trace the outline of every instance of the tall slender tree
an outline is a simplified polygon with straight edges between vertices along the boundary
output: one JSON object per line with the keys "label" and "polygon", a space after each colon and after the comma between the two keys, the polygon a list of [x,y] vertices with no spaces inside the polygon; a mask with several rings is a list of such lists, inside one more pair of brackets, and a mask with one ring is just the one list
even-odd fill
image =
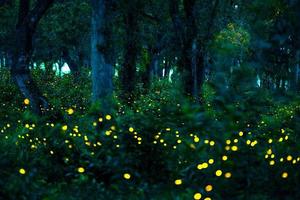
{"label": "tall slender tree", "polygon": [[125,48],[124,59],[123,65],[121,69],[121,87],[123,91],[123,93],[122,97],[126,102],[130,102],[131,101],[126,98],[130,98],[130,96],[134,90],[135,86],[136,74],[136,66],[138,51],[138,20],[136,16],[138,14],[139,10],[139,5],[138,1],[134,0],[127,4],[125,8],[124,15],[123,19],[124,19],[125,30],[126,40]]}
{"label": "tall slender tree", "polygon": [[[211,1],[212,7],[211,14],[208,18],[207,23],[208,30],[206,31],[203,26],[199,28],[196,21],[197,17],[196,6],[197,1],[193,0],[184,0],[182,5],[183,9],[183,14],[180,13],[180,1],[174,0],[169,0],[170,8],[170,14],[173,24],[174,31],[176,32],[177,44],[179,48],[180,54],[178,61],[180,71],[181,71],[184,90],[185,94],[191,95],[195,97],[199,97],[200,90],[205,78],[204,74],[205,70],[205,56],[206,46],[208,42],[211,38],[211,30],[214,23],[214,19],[216,18],[216,13],[219,2],[219,0]],[[201,35],[205,35],[200,37],[199,30],[202,30]]]}

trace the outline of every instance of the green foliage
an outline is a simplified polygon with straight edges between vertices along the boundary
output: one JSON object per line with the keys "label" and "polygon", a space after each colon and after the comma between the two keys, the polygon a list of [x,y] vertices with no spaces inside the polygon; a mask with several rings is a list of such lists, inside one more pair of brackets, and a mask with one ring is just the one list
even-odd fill
{"label": "green foliage", "polygon": [[[232,87],[228,91],[228,96],[220,96],[212,83],[204,83],[201,105],[182,97],[178,85],[167,80],[156,80],[151,86],[148,92],[140,96],[130,105],[117,104],[116,110],[108,116],[102,114],[96,104],[87,110],[88,103],[79,97],[87,96],[88,89],[77,90],[71,77],[67,75],[60,77],[48,74],[46,78],[38,78],[45,76],[42,71],[36,70],[33,74],[39,85],[45,85],[44,90],[50,101],[65,117],[59,121],[48,116],[38,117],[30,113],[19,96],[12,102],[13,92],[0,97],[3,104],[12,103],[11,107],[6,107],[8,116],[1,119],[0,152],[2,156],[0,176],[1,197],[8,199],[121,199],[125,198],[132,199],[191,199],[198,191],[204,197],[210,197],[214,199],[271,199],[296,199],[300,196],[297,187],[299,176],[299,143],[297,135],[300,113],[299,98],[288,96],[284,99],[277,99],[259,89],[247,88],[242,90]],[[209,184],[213,186],[212,192],[206,192],[205,187]],[[84,88],[87,82],[77,82],[79,88]],[[236,78],[242,81],[243,73],[239,71]],[[222,170],[221,178],[215,175],[216,170]],[[285,172],[289,173],[287,180],[280,176]],[[180,186],[174,183],[179,179],[183,182]],[[126,173],[130,174],[130,180],[123,177]],[[4,89],[7,83],[2,82],[0,87]],[[19,169],[25,169],[25,174],[20,174]],[[292,161],[287,160],[288,155],[292,156]],[[10,78],[4,72],[2,77]],[[225,154],[228,160],[222,160]],[[272,160],[276,161],[274,165],[270,164]],[[57,96],[65,96],[63,100]],[[231,98],[234,92],[236,98]],[[85,105],[85,110],[79,107]],[[60,109],[57,105],[64,105]],[[232,178],[225,178],[230,174]],[[80,172],[80,167],[85,170]]]}
{"label": "green foliage", "polygon": [[235,57],[238,56],[244,55],[248,50],[250,42],[250,34],[242,27],[236,24],[230,23],[229,23],[226,28],[216,35],[213,43],[213,47],[217,53],[227,56]]}

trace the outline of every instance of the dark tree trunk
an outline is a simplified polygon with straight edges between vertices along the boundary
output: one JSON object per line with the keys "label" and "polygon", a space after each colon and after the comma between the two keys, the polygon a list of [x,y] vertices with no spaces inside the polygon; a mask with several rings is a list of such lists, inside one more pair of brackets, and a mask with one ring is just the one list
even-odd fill
{"label": "dark tree trunk", "polygon": [[150,52],[150,81],[152,81],[156,76],[156,78],[160,77],[160,73],[159,58],[159,50],[157,48],[153,48],[149,50]]}
{"label": "dark tree trunk", "polygon": [[104,113],[110,112],[112,108],[112,104],[113,80],[113,68],[111,52],[111,41],[110,37],[111,33],[111,27],[110,20],[111,22],[111,17],[110,13],[112,8],[111,1],[107,0],[92,0],[92,23],[91,44],[91,64],[92,68],[93,100],[94,102],[99,101],[101,104]]}
{"label": "dark tree trunk", "polygon": [[[85,59],[84,54],[80,49],[78,52],[78,61],[79,69],[83,67],[85,67],[84,64],[84,57]],[[81,71],[82,70],[79,70],[79,74]]]}
{"label": "dark tree trunk", "polygon": [[197,38],[197,30],[195,14],[195,0],[183,0],[185,18],[184,22],[180,19],[179,14],[179,8],[178,1],[172,0],[170,2],[170,10],[174,28],[176,31],[177,39],[181,48],[181,53],[179,61],[180,70],[182,74],[184,90],[187,95],[193,95],[194,97],[198,97],[200,84],[204,78],[198,76],[202,74],[204,69],[203,57],[198,57],[201,56],[198,45]]}
{"label": "dark tree trunk", "polygon": [[2,68],[6,67],[5,62],[5,52],[4,51],[0,51],[1,52],[0,61],[0,68]]}
{"label": "dark tree trunk", "polygon": [[64,61],[61,57],[57,62],[58,67],[57,65],[58,75],[61,76],[62,75],[61,71],[62,73],[62,68],[64,64]]}
{"label": "dark tree trunk", "polygon": [[32,43],[34,34],[38,23],[41,18],[48,8],[50,7],[54,0],[38,0],[34,8],[29,12],[30,0],[21,0],[19,6],[19,10],[18,23],[17,23],[15,44],[17,48],[14,56],[11,70],[12,76],[19,89],[24,96],[24,97],[29,99],[32,110],[37,114],[42,114],[44,110],[48,108],[48,104],[46,99],[42,96],[32,78],[30,74],[29,65],[31,59],[33,48]]}
{"label": "dark tree trunk", "polygon": [[299,64],[297,64],[294,77],[295,79],[295,90],[299,92],[300,92],[300,68]]}
{"label": "dark tree trunk", "polygon": [[151,52],[148,48],[147,59],[145,62],[145,69],[141,76],[141,80],[143,84],[144,89],[149,89],[150,84],[151,80],[151,60],[152,62],[151,56]]}
{"label": "dark tree trunk", "polygon": [[162,76],[162,70],[159,65],[159,57],[160,57],[159,53],[160,49],[157,47],[149,47],[148,49],[149,61],[150,62],[146,63],[146,69],[143,75],[142,74],[143,83],[145,87],[145,88],[149,88],[150,85],[152,81],[156,78],[161,78]]}
{"label": "dark tree trunk", "polygon": [[186,82],[191,74],[191,70],[190,69],[190,73],[185,70],[190,68],[190,66],[188,56],[189,52],[188,51],[188,47],[186,43],[185,28],[184,24],[181,18],[180,19],[179,8],[179,2],[176,0],[170,0],[170,13],[173,24],[173,28],[175,32],[176,36],[176,41],[180,51],[180,55],[178,60],[179,70],[180,71],[182,75],[182,79],[184,88],[184,92],[188,94],[190,89],[189,82]]}
{"label": "dark tree trunk", "polygon": [[195,12],[195,8],[196,0],[184,0],[183,2],[184,14],[185,18],[183,21],[179,16],[179,8],[178,1],[174,0],[170,0],[170,12],[174,28],[176,32],[177,39],[178,45],[181,50],[181,54],[179,60],[179,69],[182,73],[184,90],[187,95],[191,95],[198,98],[205,78],[205,55],[204,51],[206,50],[204,42],[205,42],[211,38],[211,27],[213,24],[219,2],[219,0],[215,0],[213,3],[213,7],[209,21],[207,33],[204,37],[202,42],[198,40],[198,35],[196,19]]}
{"label": "dark tree trunk", "polygon": [[125,49],[124,62],[121,71],[121,87],[123,95],[122,96],[123,100],[127,102],[131,102],[130,97],[131,99],[131,95],[135,88],[136,72],[136,62],[138,51],[138,40],[137,36],[138,28],[138,23],[134,10],[133,6],[134,8],[133,1],[128,7],[126,13],[124,17],[126,36],[126,44]]}
{"label": "dark tree trunk", "polygon": [[147,63],[146,64],[146,68],[142,75],[142,81],[144,89],[148,89],[150,85],[151,68],[151,62]]}
{"label": "dark tree trunk", "polygon": [[77,62],[73,59],[72,58],[70,55],[69,50],[67,48],[63,48],[62,51],[62,57],[64,61],[65,62],[67,63],[73,76],[74,76],[75,80],[77,80],[77,79],[80,74],[80,67]]}

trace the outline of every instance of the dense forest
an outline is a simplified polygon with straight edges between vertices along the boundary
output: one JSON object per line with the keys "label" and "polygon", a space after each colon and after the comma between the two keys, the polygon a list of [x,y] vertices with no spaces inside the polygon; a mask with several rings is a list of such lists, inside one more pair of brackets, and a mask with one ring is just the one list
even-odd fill
{"label": "dense forest", "polygon": [[211,200],[300,200],[300,0],[94,0],[0,0],[0,199],[61,200],[84,199],[175,200],[198,199]]}

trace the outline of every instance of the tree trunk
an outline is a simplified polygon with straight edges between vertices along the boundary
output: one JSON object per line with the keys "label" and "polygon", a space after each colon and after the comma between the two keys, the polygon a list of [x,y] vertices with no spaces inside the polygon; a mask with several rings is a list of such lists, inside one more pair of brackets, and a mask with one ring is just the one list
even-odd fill
{"label": "tree trunk", "polygon": [[184,12],[185,19],[183,21],[179,16],[179,8],[178,1],[174,0],[170,0],[170,12],[174,28],[176,32],[177,39],[178,45],[181,50],[181,54],[179,60],[179,68],[182,74],[183,80],[184,90],[187,95],[191,95],[197,98],[199,97],[201,88],[203,84],[205,77],[205,61],[204,56],[205,46],[205,42],[211,39],[212,36],[211,31],[211,26],[213,25],[219,3],[219,0],[212,1],[213,5],[211,15],[208,23],[208,27],[207,33],[204,37],[202,41],[198,41],[198,35],[195,11],[196,0],[183,0],[183,4]]}
{"label": "tree trunk", "polygon": [[170,61],[167,59],[165,61],[165,77],[169,78],[171,67]]}
{"label": "tree trunk", "polygon": [[62,56],[63,60],[67,63],[71,72],[75,79],[76,81],[77,79],[80,74],[80,66],[78,65],[76,61],[71,58],[69,51],[67,48],[63,48],[62,51]]}
{"label": "tree trunk", "polygon": [[290,86],[291,90],[295,91],[299,91],[300,86],[299,77],[300,73],[299,64],[296,64],[295,68],[294,66],[291,73],[290,82]]}
{"label": "tree trunk", "polygon": [[298,63],[296,66],[295,78],[296,90],[297,91],[299,92],[300,90],[300,67]]}
{"label": "tree trunk", "polygon": [[198,98],[200,93],[201,93],[201,86],[203,85],[205,76],[204,56],[202,50],[200,50],[198,49],[196,40],[194,40],[192,44],[192,69],[193,87],[193,91],[192,93],[194,97]]}
{"label": "tree trunk", "polygon": [[11,70],[12,76],[20,91],[24,97],[29,99],[32,111],[40,115],[49,107],[47,100],[42,96],[32,78],[30,74],[29,65],[31,58],[33,49],[32,44],[33,38],[37,25],[39,21],[43,15],[53,2],[55,0],[38,0],[34,8],[29,12],[30,0],[21,0],[19,4],[19,12],[18,23],[17,23],[15,44],[17,48],[14,56]]}
{"label": "tree trunk", "polygon": [[198,98],[200,88],[204,79],[203,77],[204,73],[204,63],[203,54],[200,50],[201,48],[197,41],[197,30],[195,14],[195,0],[184,0],[183,3],[185,18],[185,20],[181,20],[179,16],[179,8],[178,1],[172,0],[170,2],[170,8],[171,16],[173,23],[174,29],[176,33],[178,45],[181,49],[181,54],[179,60],[179,65],[182,76],[184,91],[187,95],[191,95]]}
{"label": "tree trunk", "polygon": [[155,78],[160,77],[159,59],[159,53],[156,49],[152,50],[154,49],[150,50],[150,60],[151,58],[150,65],[150,83],[155,77],[157,77]]}
{"label": "tree trunk", "polygon": [[7,69],[11,69],[12,65],[12,61],[13,57],[12,52],[9,51],[7,52],[6,53],[4,56],[5,61],[4,59],[4,65]]}
{"label": "tree trunk", "polygon": [[135,88],[136,72],[136,62],[138,51],[138,45],[137,37],[138,27],[138,23],[134,10],[135,3],[131,2],[127,9],[124,19],[126,32],[126,43],[124,61],[121,71],[121,87],[123,91],[121,92],[123,93],[122,98],[127,102],[131,102],[131,95]]}
{"label": "tree trunk", "polygon": [[112,103],[111,101],[113,89],[113,69],[112,60],[110,55],[110,51],[109,47],[110,43],[110,29],[111,27],[109,23],[110,17],[109,13],[111,6],[109,0],[92,0],[92,16],[91,47],[91,55],[92,77],[92,89],[93,93],[92,98],[94,102],[99,101],[101,104],[103,112],[110,112],[112,108]]}

